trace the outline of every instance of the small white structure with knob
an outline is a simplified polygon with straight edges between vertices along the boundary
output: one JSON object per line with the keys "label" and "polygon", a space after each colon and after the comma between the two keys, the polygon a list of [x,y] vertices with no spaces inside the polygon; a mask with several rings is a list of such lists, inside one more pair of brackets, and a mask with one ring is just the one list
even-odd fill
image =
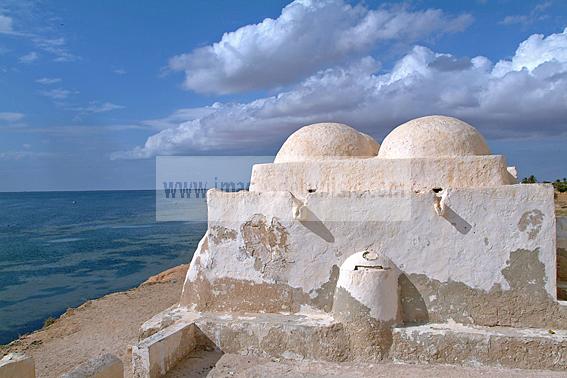
{"label": "small white structure with knob", "polygon": [[[362,313],[367,312],[367,316],[377,321],[391,324],[399,321],[399,289],[398,280],[401,272],[388,258],[379,253],[372,251],[362,251],[354,254],[347,258],[340,268],[333,310],[336,316],[344,319],[360,317]],[[369,311],[360,311],[360,307]]]}

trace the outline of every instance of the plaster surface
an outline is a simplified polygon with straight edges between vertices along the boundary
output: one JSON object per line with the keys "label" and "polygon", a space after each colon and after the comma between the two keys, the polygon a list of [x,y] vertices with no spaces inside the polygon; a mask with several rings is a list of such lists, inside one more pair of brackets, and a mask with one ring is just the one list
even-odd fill
{"label": "plaster surface", "polygon": [[322,192],[335,193],[347,191],[386,190],[428,190],[436,188],[492,187],[517,183],[516,179],[508,172],[506,160],[503,156],[495,155],[473,156],[402,159],[387,159],[373,158],[365,159],[294,162],[275,164],[258,164],[253,167],[251,181],[250,192],[289,191],[300,197],[309,192]]}
{"label": "plaster surface", "polygon": [[178,321],[168,326],[163,326],[160,330],[145,338],[132,347],[132,357],[133,377],[138,378],[151,378],[163,376],[180,361],[187,357],[190,353],[196,349],[199,344],[199,340],[193,323],[186,321]]}
{"label": "plaster surface", "polygon": [[[490,188],[451,188],[446,195],[447,211],[443,217],[437,214],[434,207],[436,192],[394,192],[401,201],[392,203],[392,195],[387,192],[339,193],[308,193],[302,201],[318,220],[303,222],[293,219],[292,207],[296,199],[290,192],[249,192],[227,193],[210,190],[208,199],[210,230],[201,242],[189,269],[180,304],[202,311],[298,312],[305,306],[327,311],[331,309],[337,269],[349,256],[358,251],[373,250],[385,254],[402,272],[406,314],[422,311],[425,317],[445,321],[455,314],[450,304],[469,292],[474,301],[463,304],[463,321],[488,325],[515,319],[514,325],[541,326],[550,322],[565,325],[564,311],[555,302],[556,279],[555,218],[548,215],[553,213],[553,189],[548,185],[507,185]],[[483,299],[489,303],[501,294],[511,295],[504,302],[498,302],[501,311],[489,318],[474,310]],[[554,320],[541,316],[543,309],[553,307],[558,317]],[[352,196],[356,196],[358,204],[368,212],[352,212]],[[523,297],[530,295],[530,301],[542,306],[517,306]],[[518,252],[531,268],[513,265]],[[438,297],[438,291],[448,288],[444,297]],[[380,214],[381,219],[367,219],[374,214]],[[420,277],[427,277],[427,282],[420,281]]]}
{"label": "plaster surface", "polygon": [[416,363],[456,363],[472,366],[492,365],[521,368],[563,370],[567,369],[567,331],[540,329],[520,329],[505,327],[470,327],[451,322],[443,324],[432,324],[403,328],[394,328],[393,335],[394,339],[391,356],[394,361],[408,361]]}
{"label": "plaster surface", "polygon": [[[257,357],[275,360],[284,359],[336,362],[394,362],[457,364],[478,366],[502,366],[541,369],[565,370],[567,331],[530,328],[491,327],[467,326],[450,321],[446,323],[394,328],[390,329],[377,328],[370,332],[360,332],[360,324],[351,324],[338,321],[332,316],[323,312],[313,312],[308,314],[268,313],[195,313],[182,308],[173,308],[152,319],[144,329],[164,327],[139,344],[151,349],[157,358],[139,354],[140,346],[133,351],[138,357],[136,364],[147,367],[145,371],[158,371],[158,366],[166,366],[166,373],[173,369],[178,370],[176,362],[163,365],[165,361],[173,361],[170,357],[182,351],[189,360],[201,351],[215,351],[224,354],[239,354],[250,358]],[[167,341],[170,337],[180,339],[190,332],[189,344],[172,344]],[[177,318],[174,324],[167,325],[168,320],[160,325],[159,319],[165,320],[169,317]],[[182,366],[187,364],[178,359]]]}
{"label": "plaster surface", "polygon": [[444,116],[427,116],[412,120],[397,127],[387,135],[383,142],[378,157],[383,158],[418,158],[451,157],[474,155],[489,155],[490,151],[482,135],[472,126],[456,118]]}
{"label": "plaster surface", "polygon": [[318,123],[303,127],[289,136],[277,154],[274,163],[297,162],[312,160],[335,160],[357,158],[366,158],[376,156],[380,146],[373,138],[346,125],[338,123]]}
{"label": "plaster surface", "polygon": [[398,282],[401,272],[391,261],[380,254],[372,251],[356,252],[347,258],[340,268],[333,304],[333,313],[335,317],[346,322],[352,321],[360,317],[369,317],[379,322],[383,322],[389,325],[399,319],[399,286]]}

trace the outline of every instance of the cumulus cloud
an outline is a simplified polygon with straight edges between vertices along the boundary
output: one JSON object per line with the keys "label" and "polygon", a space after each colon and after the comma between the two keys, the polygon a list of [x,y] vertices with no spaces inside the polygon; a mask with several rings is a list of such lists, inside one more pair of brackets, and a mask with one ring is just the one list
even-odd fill
{"label": "cumulus cloud", "polygon": [[533,35],[520,44],[511,60],[501,60],[495,64],[485,57],[478,56],[471,59],[436,53],[425,47],[416,46],[387,72],[378,71],[379,64],[373,57],[364,57],[353,63],[322,70],[304,80],[286,92],[245,103],[217,104],[210,107],[193,109],[191,113],[202,115],[161,131],[147,139],[145,144],[130,151],[115,153],[112,158],[146,158],[161,154],[187,154],[208,151],[246,153],[273,151],[284,138],[300,126],[314,122],[333,121],[344,122],[382,139],[391,128],[409,119],[429,114],[446,114],[462,118],[476,126],[489,138],[566,135],[567,126],[567,27],[563,32],[549,36]]}
{"label": "cumulus cloud", "polygon": [[15,122],[19,121],[23,119],[25,115],[21,113],[13,112],[0,112],[0,121],[7,122]]}
{"label": "cumulus cloud", "polygon": [[561,64],[567,61],[567,27],[562,33],[554,34],[547,37],[541,34],[534,34],[520,44],[513,58],[509,61],[504,60],[499,62],[495,68],[495,74],[500,76],[512,70],[519,71],[525,68],[531,71],[544,63]]}
{"label": "cumulus cloud", "polygon": [[268,18],[260,23],[242,27],[233,32],[225,33],[218,42],[172,58],[169,63],[169,69],[186,72],[185,87],[194,91],[222,94],[258,89],[265,89],[294,82],[324,68],[333,66],[357,54],[364,55],[381,43],[412,43],[434,35],[464,30],[472,21],[472,15],[451,16],[438,9],[412,11],[405,7],[382,7],[378,9],[369,9],[362,5],[352,6],[341,0],[296,0],[284,8],[277,19]]}

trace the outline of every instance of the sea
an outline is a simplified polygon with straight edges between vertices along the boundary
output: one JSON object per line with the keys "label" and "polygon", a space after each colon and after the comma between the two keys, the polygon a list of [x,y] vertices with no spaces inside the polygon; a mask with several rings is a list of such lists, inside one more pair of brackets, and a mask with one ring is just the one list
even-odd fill
{"label": "sea", "polygon": [[206,222],[156,222],[156,192],[144,191],[41,192],[0,193],[0,344],[6,344],[22,335],[41,328],[47,318],[57,318],[69,308],[78,306],[88,300],[98,298],[107,294],[136,287],[150,276],[180,264],[190,262],[197,245],[207,229]]}

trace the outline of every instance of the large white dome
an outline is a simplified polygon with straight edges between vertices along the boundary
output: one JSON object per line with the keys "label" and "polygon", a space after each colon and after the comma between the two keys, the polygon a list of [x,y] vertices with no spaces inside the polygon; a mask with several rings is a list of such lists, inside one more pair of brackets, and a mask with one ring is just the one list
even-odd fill
{"label": "large white dome", "polygon": [[397,127],[387,135],[382,144],[378,156],[382,158],[418,158],[449,157],[473,155],[489,155],[490,151],[482,135],[472,126],[456,118],[444,116],[427,116],[412,120]]}
{"label": "large white dome", "polygon": [[303,127],[289,136],[280,149],[274,161],[275,163],[294,162],[313,160],[329,160],[355,158],[367,158],[377,156],[380,146],[373,138],[346,125],[338,123],[318,123]]}

